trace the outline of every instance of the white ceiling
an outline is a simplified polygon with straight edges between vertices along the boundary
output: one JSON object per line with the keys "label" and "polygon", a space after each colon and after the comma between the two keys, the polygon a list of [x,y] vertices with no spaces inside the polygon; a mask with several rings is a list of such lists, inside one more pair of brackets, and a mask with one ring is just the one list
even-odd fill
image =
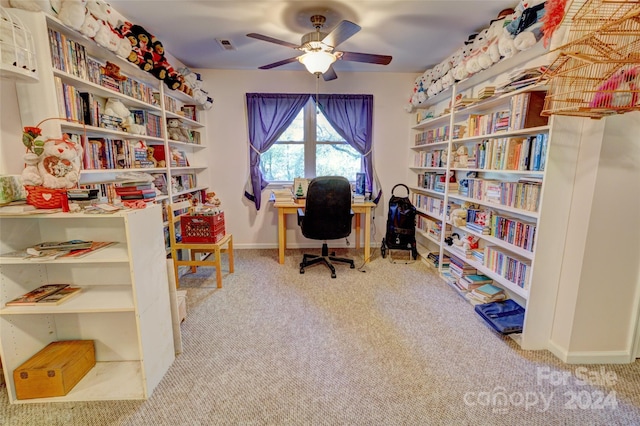
{"label": "white ceiling", "polygon": [[[340,45],[337,50],[389,55],[394,57],[388,66],[341,61],[334,65],[335,71],[366,71],[419,73],[440,62],[463,44],[468,35],[487,27],[503,8],[516,6],[517,1],[511,0],[440,1],[430,0],[387,1],[381,0],[358,1],[248,0],[109,0],[115,10],[155,35],[163,44],[166,50],[189,67],[213,69],[256,69],[260,66],[297,56],[299,51],[283,46],[249,38],[245,34],[254,32],[297,44],[304,33],[315,31],[308,19],[312,14],[319,13],[327,17],[325,31],[333,28],[341,19],[349,20],[361,26],[362,30]],[[237,50],[223,50],[215,39],[228,39]],[[304,68],[298,61],[272,70],[284,69],[295,70]]]}

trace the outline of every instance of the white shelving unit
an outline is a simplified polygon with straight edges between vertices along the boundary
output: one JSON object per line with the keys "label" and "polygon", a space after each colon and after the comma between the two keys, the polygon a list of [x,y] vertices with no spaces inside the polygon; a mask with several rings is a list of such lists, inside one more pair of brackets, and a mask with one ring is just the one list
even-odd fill
{"label": "white shelving unit", "polygon": [[[144,399],[149,397],[175,359],[168,278],[165,262],[161,207],[156,205],[145,209],[98,215],[64,213],[3,216],[0,222],[0,254],[16,251],[43,241],[59,241],[73,239],[118,242],[116,244],[81,258],[62,258],[41,262],[19,258],[0,257],[0,350],[10,403],[28,403],[105,400]],[[16,400],[13,370],[51,342],[77,339],[95,340],[96,365],[65,397]],[[7,302],[46,283],[68,283],[82,288],[81,294],[57,306],[4,306]]]}
{"label": "white shelving unit", "polygon": [[[131,110],[144,110],[160,118],[161,136],[135,135],[121,131],[58,120],[52,120],[43,124],[43,135],[57,137],[64,133],[81,135],[86,132],[87,137],[131,141],[143,141],[147,145],[163,149],[166,160],[166,167],[113,169],[85,169],[81,171],[80,184],[94,184],[114,182],[125,172],[143,172],[166,175],[168,199],[206,189],[209,180],[207,166],[201,156],[206,146],[205,126],[201,122],[203,111],[198,111],[198,121],[177,113],[182,105],[195,105],[194,99],[180,91],[169,90],[163,82],[124,59],[119,57],[78,32],[67,27],[55,17],[39,12],[11,9],[31,30],[37,55],[37,64],[40,80],[33,84],[16,83],[19,100],[21,118],[24,125],[35,125],[45,118],[60,117],[55,79],[60,78],[62,82],[75,88],[80,92],[87,92],[100,99],[116,98]],[[158,94],[155,99],[146,101],[113,90],[52,66],[52,51],[49,38],[48,29],[52,29],[84,47],[87,56],[103,64],[108,61],[119,66],[122,74],[148,86]],[[187,128],[200,132],[200,144],[168,140],[166,125],[168,118],[180,118]],[[169,160],[172,149],[180,150],[187,155],[190,167],[173,167]],[[195,185],[186,189],[183,184],[177,188],[171,187],[172,178],[192,174]]]}
{"label": "white shelving unit", "polygon": [[[454,256],[491,278],[513,298],[527,309],[523,333],[515,338],[524,349],[546,349],[551,335],[564,246],[559,241],[564,241],[578,157],[583,121],[565,117],[550,117],[548,125],[474,136],[454,135],[454,126],[466,123],[470,114],[485,114],[509,108],[510,99],[524,91],[545,90],[540,87],[532,87],[492,97],[463,108],[448,109],[459,95],[477,99],[480,88],[487,86],[496,86],[508,80],[507,73],[519,69],[549,63],[544,48],[539,44],[529,50],[522,52],[460,82],[443,92],[429,99],[424,107],[432,109],[434,117],[412,125],[408,180],[411,184],[412,200],[418,207],[418,225],[427,221],[431,225],[417,231],[418,248],[423,258],[430,252],[437,252],[442,260],[443,255]],[[452,155],[438,164],[437,155],[432,155],[434,162],[426,167],[413,160],[419,155],[451,153],[461,146],[472,147],[484,140],[531,137],[540,134],[548,138],[547,155],[545,159],[545,170],[536,171],[522,170],[491,170],[474,166],[457,168]],[[534,210],[525,210],[459,194],[457,188],[451,186],[447,178],[444,187],[427,189],[419,182],[418,174],[435,173],[447,176],[454,174],[458,183],[471,171],[479,178],[512,183],[523,177],[542,178],[538,207]],[[471,230],[465,226],[454,227],[449,216],[449,206],[458,206],[466,202],[470,202],[501,215],[536,225],[534,244],[530,251],[498,238]],[[529,273],[525,286],[520,286],[482,262],[445,243],[445,237],[454,232],[462,236],[470,234],[479,238],[480,248],[492,247],[528,265]],[[416,145],[416,140],[426,131],[440,129],[448,125],[448,132],[434,143]],[[439,234],[429,231],[430,227],[443,230]]]}

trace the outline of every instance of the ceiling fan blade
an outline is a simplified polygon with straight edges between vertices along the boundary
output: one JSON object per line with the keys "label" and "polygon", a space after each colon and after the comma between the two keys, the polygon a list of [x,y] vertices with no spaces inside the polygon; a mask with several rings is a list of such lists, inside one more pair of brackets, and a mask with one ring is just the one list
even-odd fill
{"label": "ceiling fan blade", "polygon": [[342,20],[322,41],[323,43],[334,48],[358,32],[361,28],[360,26],[352,22],[346,20]]}
{"label": "ceiling fan blade", "polygon": [[277,62],[262,66],[259,67],[259,69],[271,69],[280,66],[297,61],[297,57],[287,59],[283,60]]}
{"label": "ceiling fan blade", "polygon": [[392,61],[392,56],[372,54],[353,52],[341,52],[342,54],[340,57],[341,60],[359,62],[377,64],[383,65],[387,65]]}
{"label": "ceiling fan blade", "polygon": [[324,73],[323,74],[323,78],[325,81],[329,81],[337,79],[337,75],[333,67],[334,66],[330,66],[328,70]]}
{"label": "ceiling fan blade", "polygon": [[245,35],[252,38],[277,44],[295,49],[299,48],[299,45],[285,41],[273,38],[268,36],[255,33],[250,33]]}

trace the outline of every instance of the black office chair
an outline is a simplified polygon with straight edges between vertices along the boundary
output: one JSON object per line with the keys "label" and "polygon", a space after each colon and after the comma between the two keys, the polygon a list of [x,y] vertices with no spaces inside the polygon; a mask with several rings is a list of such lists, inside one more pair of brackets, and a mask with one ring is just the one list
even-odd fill
{"label": "black office chair", "polygon": [[351,232],[353,213],[351,209],[351,185],[346,178],[339,176],[325,176],[313,179],[308,186],[306,197],[305,209],[298,209],[298,223],[301,227],[303,235],[307,238],[324,241],[321,255],[304,254],[303,260],[300,264],[300,273],[303,274],[306,267],[322,262],[326,264],[331,271],[331,277],[336,278],[335,268],[331,261],[350,264],[350,268],[356,268],[352,259],[336,257],[334,251],[329,256],[328,247],[326,240],[338,239],[347,237]]}

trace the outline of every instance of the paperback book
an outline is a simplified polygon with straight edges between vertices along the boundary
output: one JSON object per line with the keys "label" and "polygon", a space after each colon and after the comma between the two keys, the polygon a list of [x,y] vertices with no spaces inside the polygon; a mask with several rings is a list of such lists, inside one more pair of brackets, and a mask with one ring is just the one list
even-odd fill
{"label": "paperback book", "polygon": [[81,289],[80,287],[76,287],[68,286],[50,295],[43,298],[36,302],[36,305],[58,305],[72,298],[80,293]]}

